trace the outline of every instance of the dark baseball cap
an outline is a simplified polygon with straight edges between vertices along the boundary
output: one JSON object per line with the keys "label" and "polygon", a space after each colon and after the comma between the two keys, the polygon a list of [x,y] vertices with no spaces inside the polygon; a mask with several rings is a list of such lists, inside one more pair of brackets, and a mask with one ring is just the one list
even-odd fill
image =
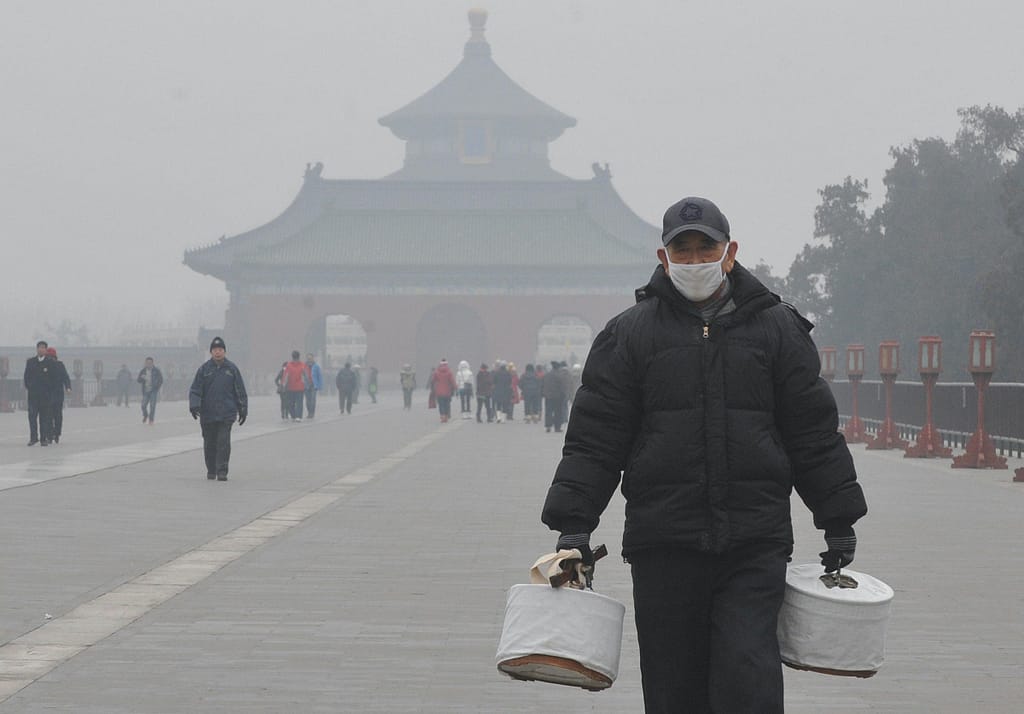
{"label": "dark baseball cap", "polygon": [[699,197],[686,197],[669,207],[663,216],[663,245],[667,245],[674,238],[685,231],[698,231],[719,242],[728,242],[730,238],[730,226],[725,216],[715,204],[707,199]]}

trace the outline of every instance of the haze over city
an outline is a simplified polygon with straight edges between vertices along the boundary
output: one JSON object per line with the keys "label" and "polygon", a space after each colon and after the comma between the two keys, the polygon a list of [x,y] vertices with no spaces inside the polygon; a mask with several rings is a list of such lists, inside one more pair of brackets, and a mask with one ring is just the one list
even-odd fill
{"label": "haze over city", "polygon": [[[467,37],[466,2],[428,2],[107,2],[3,3],[0,42],[5,129],[0,135],[0,231],[4,248],[4,318],[0,325],[0,344],[28,344],[64,319],[86,326],[94,342],[112,342],[134,325],[221,326],[228,295],[222,283],[182,266],[183,251],[253,228],[277,216],[298,192],[306,162],[323,161],[326,178],[378,178],[402,167],[403,144],[376,120],[429,90],[458,63]],[[1024,10],[1008,3],[898,3],[516,2],[488,1],[487,35],[496,62],[525,89],[578,122],[551,146],[551,167],[573,178],[588,178],[591,162],[609,163],[614,186],[629,207],[656,226],[665,207],[686,193],[712,196],[727,213],[746,265],[762,259],[783,276],[800,247],[811,240],[818,189],[849,176],[868,179],[873,203],[880,200],[891,146],[934,135],[952,139],[959,125],[956,109],[975,104],[1020,105],[1019,74],[1024,52],[1017,33]]]}

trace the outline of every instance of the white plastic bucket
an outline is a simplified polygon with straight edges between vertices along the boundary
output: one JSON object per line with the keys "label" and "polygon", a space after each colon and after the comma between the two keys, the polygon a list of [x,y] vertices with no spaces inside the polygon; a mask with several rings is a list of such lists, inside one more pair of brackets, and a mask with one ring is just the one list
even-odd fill
{"label": "white plastic bucket", "polygon": [[625,606],[612,598],[589,591],[566,587],[556,588],[538,584],[519,584],[511,587],[508,596],[502,633],[496,657],[498,670],[516,679],[543,681],[598,690],[610,687],[618,674]]}
{"label": "white plastic bucket", "polygon": [[822,581],[823,569],[816,563],[788,567],[785,594],[778,621],[778,637],[782,661],[790,667],[843,676],[869,677],[875,674],[884,661],[885,636],[894,594],[891,586],[869,575],[851,570],[843,570],[842,575],[851,577],[858,583],[856,588],[827,587]]}

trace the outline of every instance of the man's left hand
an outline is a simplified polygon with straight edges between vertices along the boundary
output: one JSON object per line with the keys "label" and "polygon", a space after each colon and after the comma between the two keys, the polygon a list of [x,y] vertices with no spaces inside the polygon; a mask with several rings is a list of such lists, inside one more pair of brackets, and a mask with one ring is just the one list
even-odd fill
{"label": "man's left hand", "polygon": [[826,551],[819,554],[826,573],[831,573],[841,569],[853,562],[857,543],[856,535],[852,526],[834,526],[826,528],[825,533]]}

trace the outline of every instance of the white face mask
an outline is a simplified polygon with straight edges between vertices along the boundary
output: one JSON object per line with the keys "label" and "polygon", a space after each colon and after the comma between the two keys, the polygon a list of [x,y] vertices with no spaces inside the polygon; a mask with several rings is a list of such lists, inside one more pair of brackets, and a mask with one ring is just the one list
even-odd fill
{"label": "white face mask", "polygon": [[719,261],[697,264],[679,264],[672,262],[667,249],[665,249],[668,262],[669,276],[676,289],[687,299],[693,302],[701,302],[708,299],[721,285],[724,279],[723,262],[728,253],[728,242]]}

